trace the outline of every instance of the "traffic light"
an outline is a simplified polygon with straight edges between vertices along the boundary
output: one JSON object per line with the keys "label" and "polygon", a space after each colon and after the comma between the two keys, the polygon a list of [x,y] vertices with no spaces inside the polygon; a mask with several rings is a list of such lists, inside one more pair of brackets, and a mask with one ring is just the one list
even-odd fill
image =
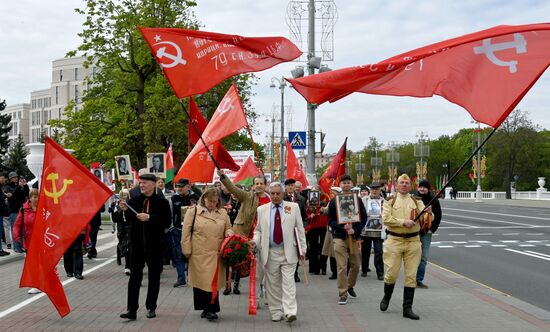
{"label": "traffic light", "polygon": [[320,132],[321,143],[320,147],[321,145],[321,154],[322,154],[326,146],[325,142],[324,144],[324,138],[325,140],[326,133]]}

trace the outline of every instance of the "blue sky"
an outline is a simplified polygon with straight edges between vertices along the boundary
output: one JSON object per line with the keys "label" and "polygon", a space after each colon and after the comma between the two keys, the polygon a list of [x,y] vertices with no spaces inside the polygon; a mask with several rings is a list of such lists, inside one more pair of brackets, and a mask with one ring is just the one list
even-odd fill
{"label": "blue sky", "polygon": [[[325,63],[333,69],[371,63],[424,45],[502,24],[523,24],[547,22],[550,11],[550,1],[507,1],[473,0],[453,1],[437,0],[411,1],[335,0],[338,11],[338,18],[334,30],[334,61]],[[3,2],[3,17],[0,23],[0,41],[3,47],[0,57],[0,97],[10,104],[29,102],[30,91],[48,87],[51,80],[51,63],[79,45],[77,33],[81,31],[84,18],[74,12],[73,7],[84,5],[82,1],[61,0],[56,1],[20,0]],[[316,128],[327,133],[327,152],[336,152],[347,135],[350,149],[357,150],[366,145],[370,136],[376,136],[382,143],[413,141],[417,132],[425,131],[432,139],[444,134],[453,134],[462,128],[471,126],[469,114],[461,108],[438,97],[424,99],[354,94],[334,104],[323,104],[316,112]],[[289,35],[289,28],[285,22],[288,0],[214,0],[200,1],[195,13],[203,24],[203,30],[248,36]],[[271,135],[271,124],[264,121],[280,103],[280,90],[269,88],[272,77],[290,76],[290,72],[298,63],[285,63],[257,74],[259,78],[253,103],[256,111],[267,116],[258,118],[258,128],[261,132],[256,139],[261,144],[267,134]],[[518,107],[529,111],[532,120],[544,128],[550,128],[550,74],[546,73],[525,97]],[[303,130],[307,129],[305,101],[294,91],[287,88],[285,95],[286,104],[293,109],[291,130]]]}

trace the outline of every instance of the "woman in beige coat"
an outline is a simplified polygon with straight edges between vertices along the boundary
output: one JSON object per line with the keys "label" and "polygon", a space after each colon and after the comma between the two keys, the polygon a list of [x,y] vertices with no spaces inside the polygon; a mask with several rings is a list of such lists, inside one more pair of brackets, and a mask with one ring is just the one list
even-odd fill
{"label": "woman in beige coat", "polygon": [[233,235],[230,220],[225,209],[221,207],[220,197],[217,189],[212,188],[205,191],[200,200],[199,205],[194,208],[189,208],[185,214],[182,233],[182,247],[183,253],[188,259],[188,282],[193,288],[194,304],[195,310],[203,310],[201,316],[211,321],[219,318],[216,313],[221,311],[217,294],[214,303],[211,303],[212,295],[212,288],[211,283],[218,266],[218,289],[225,286],[225,269],[220,261],[219,249],[224,238]]}

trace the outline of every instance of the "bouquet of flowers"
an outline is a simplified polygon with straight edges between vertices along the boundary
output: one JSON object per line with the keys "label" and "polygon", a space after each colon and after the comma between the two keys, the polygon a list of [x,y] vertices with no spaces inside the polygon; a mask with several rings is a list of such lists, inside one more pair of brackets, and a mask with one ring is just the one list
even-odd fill
{"label": "bouquet of flowers", "polygon": [[238,271],[241,277],[247,277],[250,272],[250,263],[253,258],[254,260],[252,249],[248,242],[248,238],[237,234],[235,234],[225,239],[220,249],[222,263],[226,266],[230,266],[234,269]]}

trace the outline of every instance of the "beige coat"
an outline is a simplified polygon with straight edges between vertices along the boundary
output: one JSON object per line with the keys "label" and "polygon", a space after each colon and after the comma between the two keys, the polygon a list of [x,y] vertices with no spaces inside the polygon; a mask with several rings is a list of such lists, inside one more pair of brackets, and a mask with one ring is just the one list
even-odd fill
{"label": "beige coat", "polygon": [[221,208],[210,212],[202,206],[198,206],[192,236],[191,231],[195,212],[195,208],[189,208],[186,213],[184,219],[182,233],[182,240],[181,244],[183,253],[188,259],[189,284],[193,287],[209,292],[212,292],[211,283],[219,262],[218,277],[218,289],[225,287],[225,268],[222,264],[220,259],[219,250],[225,236],[225,232],[231,228],[230,220],[224,208]]}
{"label": "beige coat", "polygon": [[[307,246],[304,229],[300,211],[300,208],[297,203],[284,201],[282,204],[283,212],[281,216],[281,224],[283,235],[283,244],[285,256],[288,263],[292,264],[298,262],[298,249],[297,240],[298,240],[302,249],[304,256],[307,250]],[[254,233],[254,241],[260,250],[260,261],[263,266],[266,266],[268,261],[270,241],[270,232],[271,212],[272,204],[265,204],[257,208],[258,221]],[[296,240],[295,229],[298,228],[298,238]]]}

